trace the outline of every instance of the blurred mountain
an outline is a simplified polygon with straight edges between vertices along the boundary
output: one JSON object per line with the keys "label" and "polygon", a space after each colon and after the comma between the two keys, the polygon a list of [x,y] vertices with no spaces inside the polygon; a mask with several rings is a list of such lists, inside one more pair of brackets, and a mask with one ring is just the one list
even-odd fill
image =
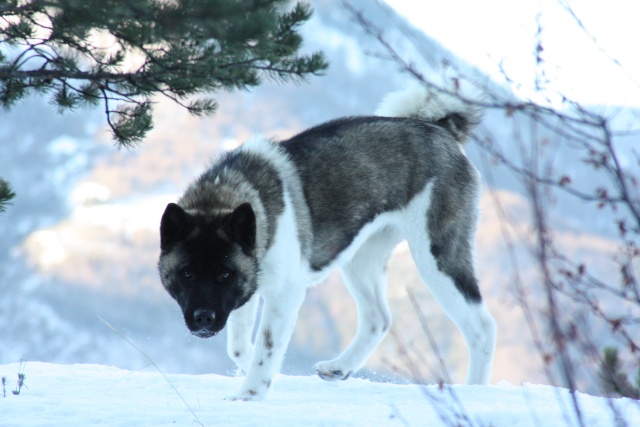
{"label": "blurred mountain", "polygon": [[[226,373],[235,371],[225,352],[225,336],[206,341],[193,338],[184,327],[179,309],[163,290],[155,270],[159,251],[158,226],[165,204],[176,199],[189,182],[202,171],[212,157],[257,133],[282,139],[308,127],[339,116],[372,114],[381,98],[406,81],[392,62],[378,57],[379,46],[359,28],[336,0],[315,1],[315,15],[304,29],[307,50],[324,50],[332,64],[325,75],[294,86],[269,81],[249,92],[219,94],[219,111],[210,118],[194,118],[162,98],[155,107],[155,127],[144,143],[129,151],[115,149],[105,130],[101,111],[81,111],[59,116],[44,98],[30,98],[0,116],[0,175],[12,183],[19,197],[0,220],[0,365],[25,359],[61,363],[100,363],[138,370],[149,362],[104,323],[101,317],[137,345],[166,372]],[[541,382],[545,380],[512,289],[513,274],[503,238],[504,226],[519,240],[530,240],[529,207],[521,187],[507,170],[494,164],[484,151],[472,143],[468,154],[487,179],[488,191],[483,195],[478,241],[478,265],[483,291],[500,329],[494,380]],[[414,290],[455,381],[463,381],[466,370],[466,350],[461,337],[419,280],[405,246],[400,245],[389,265],[389,296],[395,320],[392,332],[370,361],[364,374],[378,379],[407,372],[407,353],[425,376],[432,379],[436,359],[407,296],[407,286]],[[328,282],[310,289],[283,370],[286,374],[311,373],[313,362],[333,357],[348,344],[356,329],[355,307],[336,273]],[[560,200],[563,215],[553,218],[559,230],[557,237],[569,250],[578,252],[603,271],[610,268],[601,258],[612,250],[610,219],[595,215],[583,206]],[[406,34],[395,29],[396,16],[372,2],[361,7],[403,54],[416,58],[416,66],[426,71],[445,62],[466,68],[466,64],[433,39],[416,31],[410,35],[419,41],[420,53],[406,41]],[[506,119],[501,111],[489,111],[481,127],[516,157],[518,132],[531,126],[525,117]],[[579,180],[594,182],[570,151],[558,149],[555,163]],[[520,272],[526,283],[536,280],[535,268],[524,246],[519,248]],[[513,221],[508,226],[496,211],[495,195]],[[590,221],[590,234],[584,234],[583,221]]]}

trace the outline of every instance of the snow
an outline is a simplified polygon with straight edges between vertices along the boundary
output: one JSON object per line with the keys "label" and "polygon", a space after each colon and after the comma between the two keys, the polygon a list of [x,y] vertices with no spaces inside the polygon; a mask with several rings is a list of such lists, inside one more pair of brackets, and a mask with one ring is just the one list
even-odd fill
{"label": "snow", "polygon": [[[113,426],[264,426],[444,426],[453,425],[493,427],[510,426],[577,426],[570,394],[564,389],[540,385],[515,386],[504,382],[491,386],[452,386],[441,389],[436,385],[425,386],[375,383],[360,379],[337,382],[326,382],[314,376],[302,377],[278,375],[266,401],[254,402],[225,401],[224,397],[234,394],[243,378],[214,375],[191,375],[173,374],[165,376],[154,370],[127,371],[114,367],[86,364],[66,365],[29,362],[25,364],[0,365],[0,375],[8,378],[7,394],[4,399],[0,394],[0,425],[9,427],[16,426],[106,425]],[[616,426],[616,413],[630,426],[640,425],[640,403],[630,399],[608,399],[576,393],[585,426]],[[19,372],[25,372],[26,379],[20,395],[12,395]]]}

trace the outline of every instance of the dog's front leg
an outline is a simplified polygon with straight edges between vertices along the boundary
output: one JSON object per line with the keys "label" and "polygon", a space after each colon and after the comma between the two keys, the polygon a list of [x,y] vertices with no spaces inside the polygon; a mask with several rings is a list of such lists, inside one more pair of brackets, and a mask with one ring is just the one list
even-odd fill
{"label": "dog's front leg", "polygon": [[259,305],[260,296],[257,293],[252,298],[241,307],[233,311],[229,317],[227,324],[228,325],[227,336],[227,352],[229,356],[235,363],[238,368],[245,374],[247,373],[253,353],[252,335],[254,330],[255,322]]}
{"label": "dog's front leg", "polygon": [[263,306],[259,329],[256,338],[253,356],[243,384],[238,394],[227,398],[231,400],[261,400],[265,398],[272,383],[273,377],[278,373],[292,334],[300,307],[304,297],[305,291],[304,287],[299,289],[294,285],[280,292],[263,294]]}

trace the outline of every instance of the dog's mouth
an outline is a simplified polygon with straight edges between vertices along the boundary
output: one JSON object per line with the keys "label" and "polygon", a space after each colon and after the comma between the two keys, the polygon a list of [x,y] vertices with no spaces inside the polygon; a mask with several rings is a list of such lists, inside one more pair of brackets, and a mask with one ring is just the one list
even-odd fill
{"label": "dog's mouth", "polygon": [[214,336],[218,334],[218,331],[214,331],[203,329],[195,331],[192,330],[191,332],[195,337],[206,339]]}

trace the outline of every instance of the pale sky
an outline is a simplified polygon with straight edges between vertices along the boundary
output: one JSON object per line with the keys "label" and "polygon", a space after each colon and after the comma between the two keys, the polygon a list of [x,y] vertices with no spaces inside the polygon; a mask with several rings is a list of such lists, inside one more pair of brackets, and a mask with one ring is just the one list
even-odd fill
{"label": "pale sky", "polygon": [[[455,54],[492,75],[499,76],[498,65],[501,61],[512,79],[532,88],[536,69],[534,52],[537,44],[537,33],[540,27],[546,76],[554,83],[549,87],[582,102],[615,105],[619,104],[640,106],[640,0],[384,0],[394,9],[427,34],[437,39]],[[590,35],[580,28],[573,17],[564,9],[563,4],[571,7]],[[622,66],[616,65],[610,58],[616,59]]]}

